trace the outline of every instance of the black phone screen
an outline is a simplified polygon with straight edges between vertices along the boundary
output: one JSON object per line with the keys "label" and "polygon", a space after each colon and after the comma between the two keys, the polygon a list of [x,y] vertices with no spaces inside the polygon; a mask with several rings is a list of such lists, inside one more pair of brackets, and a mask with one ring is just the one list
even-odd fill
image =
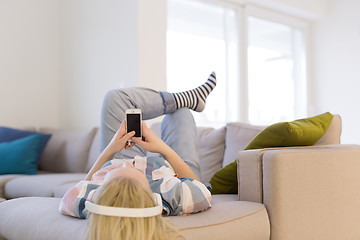
{"label": "black phone screen", "polygon": [[140,114],[127,114],[127,120],[126,118],[127,124],[127,132],[135,131],[135,137],[141,137],[141,128],[140,124],[141,124]]}

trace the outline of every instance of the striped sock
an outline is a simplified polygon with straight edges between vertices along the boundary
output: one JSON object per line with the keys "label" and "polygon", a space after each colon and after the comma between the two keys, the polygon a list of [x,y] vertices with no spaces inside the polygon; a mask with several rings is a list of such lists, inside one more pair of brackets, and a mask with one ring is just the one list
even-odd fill
{"label": "striped sock", "polygon": [[176,103],[177,109],[179,108],[188,107],[188,108],[198,112],[202,112],[205,107],[206,103],[206,99],[208,95],[212,92],[216,85],[216,76],[215,72],[212,72],[207,81],[202,85],[194,89],[182,92],[176,93],[172,93],[174,97]]}

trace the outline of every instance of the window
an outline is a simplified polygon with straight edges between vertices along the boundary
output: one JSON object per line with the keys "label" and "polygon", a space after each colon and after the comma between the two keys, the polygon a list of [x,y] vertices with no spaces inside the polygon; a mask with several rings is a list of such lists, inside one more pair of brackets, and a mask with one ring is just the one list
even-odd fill
{"label": "window", "polygon": [[204,82],[212,71],[216,71],[218,82],[216,89],[208,98],[207,105],[204,112],[194,114],[195,121],[202,125],[218,123],[220,125],[226,122],[235,121],[249,122],[253,124],[268,124],[279,121],[287,121],[306,114],[306,60],[305,35],[306,24],[300,21],[264,10],[260,10],[254,7],[226,4],[221,1],[202,1],[168,0],[167,55],[167,90],[174,92],[186,90],[196,87]]}
{"label": "window", "polygon": [[216,4],[196,1],[168,0],[168,9],[167,52],[167,90],[173,92],[186,90],[194,88],[204,83],[212,72],[215,71],[218,79],[217,86],[208,99],[206,109],[201,113],[194,113],[194,118],[198,123],[205,124],[208,122],[223,124],[224,122],[237,119],[237,108],[232,108],[230,103],[236,101],[236,94],[231,94],[230,88],[237,84],[237,60],[238,56],[237,33],[237,19],[236,10]]}
{"label": "window", "polygon": [[[289,24],[290,21],[282,20],[288,24],[279,23],[280,21],[271,16],[267,13],[259,13],[249,10],[247,18],[248,40],[247,48],[248,94],[248,121],[255,124],[269,124],[281,121],[290,121],[298,117],[306,115],[306,85],[305,50],[304,33],[301,28],[293,24]],[[276,19],[273,21],[268,19]]]}

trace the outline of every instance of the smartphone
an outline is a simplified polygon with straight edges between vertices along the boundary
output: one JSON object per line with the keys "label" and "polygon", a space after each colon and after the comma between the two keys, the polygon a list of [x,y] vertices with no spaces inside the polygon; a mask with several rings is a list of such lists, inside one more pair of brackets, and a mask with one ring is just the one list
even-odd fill
{"label": "smartphone", "polygon": [[134,137],[140,138],[141,140],[142,136],[142,129],[141,124],[142,118],[141,109],[127,109],[125,113],[126,125],[126,131],[127,133],[133,131],[135,131],[135,133]]}

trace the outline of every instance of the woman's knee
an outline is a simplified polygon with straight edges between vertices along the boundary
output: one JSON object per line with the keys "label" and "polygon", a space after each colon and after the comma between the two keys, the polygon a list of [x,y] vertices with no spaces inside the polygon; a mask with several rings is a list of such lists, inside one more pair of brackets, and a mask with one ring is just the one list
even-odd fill
{"label": "woman's knee", "polygon": [[116,98],[117,98],[118,94],[118,91],[120,90],[111,90],[107,92],[104,98],[103,103],[104,106],[110,106],[114,103]]}
{"label": "woman's knee", "polygon": [[180,108],[178,109],[174,112],[170,114],[167,114],[167,117],[171,118],[180,119],[178,118],[183,119],[192,119],[193,117],[193,115],[191,113],[189,108]]}

